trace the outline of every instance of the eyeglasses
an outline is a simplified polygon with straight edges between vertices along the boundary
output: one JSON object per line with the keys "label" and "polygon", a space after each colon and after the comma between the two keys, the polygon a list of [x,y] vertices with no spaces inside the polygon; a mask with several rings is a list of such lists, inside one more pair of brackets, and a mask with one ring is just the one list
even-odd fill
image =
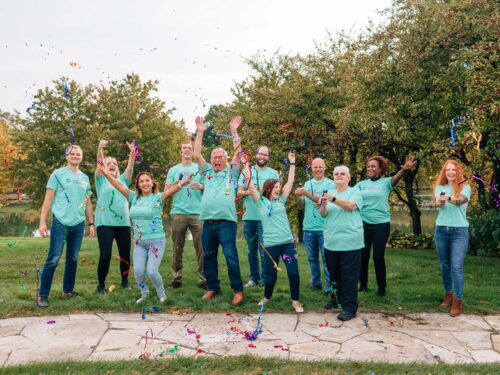
{"label": "eyeglasses", "polygon": [[344,176],[347,174],[344,172],[336,172],[335,171],[334,176],[340,176],[338,175]]}
{"label": "eyeglasses", "polygon": [[258,155],[267,157],[270,155],[262,153],[258,153],[255,155]]}

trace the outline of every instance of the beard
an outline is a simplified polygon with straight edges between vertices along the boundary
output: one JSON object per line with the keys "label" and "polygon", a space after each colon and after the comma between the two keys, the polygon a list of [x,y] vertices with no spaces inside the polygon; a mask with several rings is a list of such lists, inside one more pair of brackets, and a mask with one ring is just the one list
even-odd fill
{"label": "beard", "polygon": [[261,167],[265,167],[267,165],[268,161],[260,162],[262,161],[257,160],[256,162],[257,166]]}

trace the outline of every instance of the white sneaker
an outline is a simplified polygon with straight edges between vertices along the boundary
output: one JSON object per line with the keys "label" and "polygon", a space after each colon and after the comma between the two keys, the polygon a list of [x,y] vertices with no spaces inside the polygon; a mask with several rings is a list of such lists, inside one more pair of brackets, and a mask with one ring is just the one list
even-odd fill
{"label": "white sneaker", "polygon": [[298,301],[296,301],[292,300],[292,305],[297,313],[303,313],[304,311],[303,305]]}
{"label": "white sneaker", "polygon": [[159,301],[162,303],[163,303],[167,300],[167,296],[165,295],[166,296],[159,297]]}
{"label": "white sneaker", "polygon": [[146,301],[147,300],[147,296],[142,296],[136,300],[136,304],[140,304]]}
{"label": "white sneaker", "polygon": [[270,300],[268,299],[264,297],[265,298],[263,298],[259,301],[258,306],[261,306],[265,304]]}
{"label": "white sneaker", "polygon": [[249,288],[257,286],[258,284],[256,283],[252,280],[248,281],[244,286],[244,287]]}

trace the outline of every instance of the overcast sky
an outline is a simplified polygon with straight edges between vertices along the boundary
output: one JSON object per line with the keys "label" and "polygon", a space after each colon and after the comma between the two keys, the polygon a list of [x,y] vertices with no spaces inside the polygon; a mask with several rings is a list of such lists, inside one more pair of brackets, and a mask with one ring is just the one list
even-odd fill
{"label": "overcast sky", "polygon": [[[377,12],[390,5],[390,0],[255,0],[251,1],[229,0],[208,1],[146,0],[88,0],[79,2],[66,0],[24,0],[3,2],[0,13],[0,109],[4,111],[18,110],[23,113],[30,106],[34,92],[62,76],[67,76],[81,83],[107,84],[111,79],[119,79],[128,73],[138,73],[143,80],[156,79],[160,80],[158,96],[170,107],[175,107],[174,119],[184,119],[189,129],[193,129],[196,115],[205,113],[210,105],[229,102],[232,98],[230,91],[236,81],[244,79],[250,72],[244,60],[259,52],[269,55],[278,50],[283,53],[308,53],[313,51],[315,42],[325,42],[328,31],[332,33],[342,30],[357,30],[366,26],[369,18],[377,22],[381,19]],[[77,62],[77,67],[70,66],[69,62]]]}

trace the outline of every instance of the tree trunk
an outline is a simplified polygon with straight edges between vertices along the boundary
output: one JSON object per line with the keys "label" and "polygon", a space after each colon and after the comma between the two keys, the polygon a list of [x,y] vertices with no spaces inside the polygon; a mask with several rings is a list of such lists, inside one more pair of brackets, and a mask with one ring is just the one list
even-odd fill
{"label": "tree trunk", "polygon": [[409,173],[404,176],[405,190],[407,198],[407,202],[405,202],[410,210],[410,214],[412,221],[413,234],[418,235],[422,234],[421,221],[421,213],[416,202],[413,190],[413,185],[414,175],[411,173]]}

